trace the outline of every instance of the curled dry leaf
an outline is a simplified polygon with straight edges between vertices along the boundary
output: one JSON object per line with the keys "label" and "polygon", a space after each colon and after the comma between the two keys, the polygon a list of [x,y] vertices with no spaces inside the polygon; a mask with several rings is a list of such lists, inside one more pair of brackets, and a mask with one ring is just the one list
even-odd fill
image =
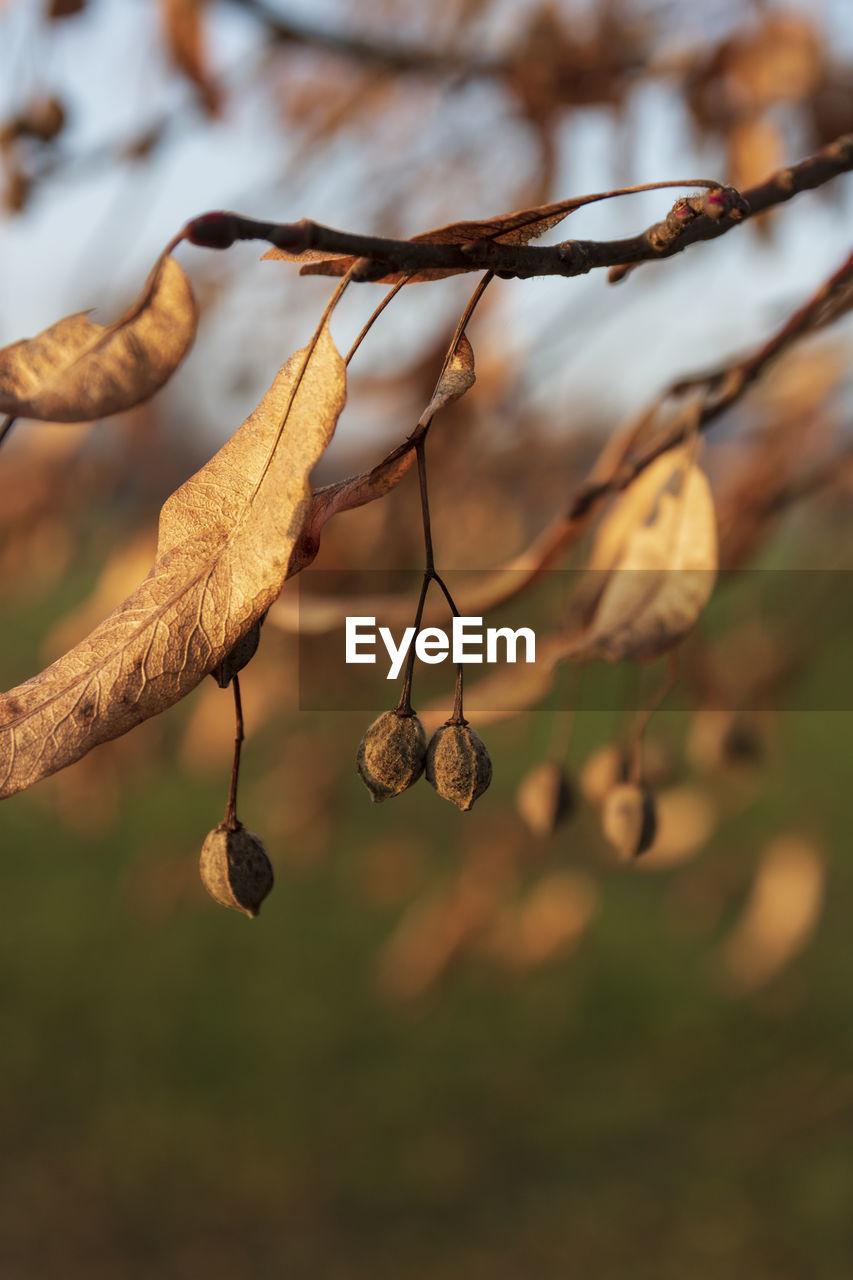
{"label": "curled dry leaf", "polygon": [[16,342],[0,351],[0,413],[51,421],[70,422],[88,421],[123,411],[151,397],[168,379],[188,353],[195,337],[198,316],[196,304],[187,276],[172,256],[164,256],[154,267],[139,298],[121,318],[109,326],[98,325],[82,312],[64,318],[33,338]]}
{"label": "curled dry leaf", "polygon": [[196,87],[204,107],[209,114],[215,115],[219,107],[220,95],[207,63],[205,52],[205,36],[204,23],[207,0],[159,0],[160,17],[167,48],[173,62]]}
{"label": "curled dry leaf", "polygon": [[578,656],[601,655],[615,662],[624,658],[647,659],[657,657],[682,639],[695,623],[712,593],[717,567],[717,542],[714,506],[707,480],[686,449],[671,450],[652,463],[626,490],[600,527],[589,566],[596,579],[603,570],[603,585],[594,584],[597,593]]}
{"label": "curled dry leaf", "polygon": [[473,349],[464,333],[457,344],[452,357],[439,380],[433,397],[419,420],[418,426],[427,425],[439,411],[460,398],[469,390],[476,380]]}
{"label": "curled dry leaf", "polygon": [[309,475],[331,438],[345,399],[345,366],[324,325],[314,343],[289,358],[258,407],[216,455],[168,499],[161,512],[154,568],[136,590],[82,642],[37,676],[0,697],[0,796],[11,795],[74,761],[100,743],[116,737],[177,702],[211,672],[259,622],[291,570],[292,553],[311,502]]}
{"label": "curled dry leaf", "polygon": [[221,689],[227,688],[236,675],[253,659],[259,645],[261,629],[265,617],[265,613],[254,622],[251,628],[239,638],[235,645],[213,669],[210,673]]}

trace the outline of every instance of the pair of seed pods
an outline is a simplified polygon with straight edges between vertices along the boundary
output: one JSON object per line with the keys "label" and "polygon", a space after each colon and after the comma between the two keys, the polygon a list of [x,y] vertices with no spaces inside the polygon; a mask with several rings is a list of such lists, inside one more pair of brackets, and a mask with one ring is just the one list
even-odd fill
{"label": "pair of seed pods", "polygon": [[372,723],[365,733],[359,746],[357,760],[358,770],[375,803],[398,795],[416,782],[423,773],[438,793],[464,811],[470,810],[476,799],[486,791],[492,779],[492,764],[484,743],[467,722],[450,720],[438,729],[428,744],[423,726],[415,714],[393,710],[385,713]]}

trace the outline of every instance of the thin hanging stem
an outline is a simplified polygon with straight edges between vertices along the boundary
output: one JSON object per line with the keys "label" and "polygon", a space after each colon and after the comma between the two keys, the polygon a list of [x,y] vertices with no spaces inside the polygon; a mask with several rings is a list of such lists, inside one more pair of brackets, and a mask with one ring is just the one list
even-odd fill
{"label": "thin hanging stem", "polygon": [[[425,556],[424,575],[414,621],[414,635],[407,654],[402,687],[396,713],[402,716],[414,715],[411,699],[415,655],[415,643],[419,632],[430,582],[435,581],[442,591],[454,616],[460,615],[447,585],[435,571],[425,456],[425,438],[432,419],[422,423],[413,442],[417,460]],[[494,277],[494,272],[488,271],[479,282],[464,309],[446,353],[436,386],[439,384],[454,355],[468,323],[487,286]],[[453,721],[462,724],[462,665],[457,668],[456,690],[453,715]],[[405,281],[401,281],[386,297],[377,309],[348,355],[348,360],[375,318]]]}
{"label": "thin hanging stem", "polygon": [[489,270],[485,272],[469,299],[457,325],[453,338],[448,348],[439,378],[443,376],[455,354],[458,345],[472,316],[486,289],[495,277],[493,271]]}
{"label": "thin hanging stem", "polygon": [[552,723],[551,736],[548,752],[548,759],[561,765],[565,760],[568,754],[575,722],[576,713],[573,708],[564,712],[556,709]]}
{"label": "thin hanging stem", "polygon": [[435,575],[428,492],[425,457],[425,443],[422,437],[416,444],[417,461],[425,553],[425,572],[431,577]]}
{"label": "thin hanging stem", "polygon": [[411,694],[415,656],[415,642],[420,629],[425,601],[432,576],[431,572],[427,570],[424,574],[417,608],[414,621],[414,634],[407,653],[404,675],[400,698],[396,710],[397,714],[403,716],[409,716],[414,714],[411,702]]}
{"label": "thin hanging stem", "polygon": [[628,749],[629,753],[631,780],[637,782],[642,781],[643,771],[642,755],[644,734],[653,715],[660,707],[677,684],[679,676],[679,648],[669,650],[666,656],[666,674],[662,683],[653,695],[645,709],[641,712],[632,731]]}
{"label": "thin hanging stem", "polygon": [[450,719],[447,723],[462,725],[467,724],[463,711],[463,668],[460,663],[457,668],[454,702],[453,708]]}
{"label": "thin hanging stem", "polygon": [[443,579],[437,572],[433,572],[432,577],[443,593],[454,617],[459,617],[459,611],[451,594],[446,584]]}
{"label": "thin hanging stem", "polygon": [[239,681],[239,677],[235,674],[232,678],[232,685],[234,697],[235,717],[235,729],[234,752],[229,792],[224,821],[224,825],[228,831],[236,831],[239,825],[236,812],[241,750],[244,739],[244,725]]}
{"label": "thin hanging stem", "polygon": [[[459,617],[459,611],[447,586],[435,569],[427,483],[424,440],[422,436],[415,444],[417,458],[425,554],[425,567],[421,590],[414,621],[414,635],[408,650],[400,699],[396,710],[398,715],[412,715],[411,694],[415,656],[415,644],[419,631],[428,590],[431,582],[435,581],[442,591],[454,616]],[[453,722],[462,723],[462,668],[460,664],[457,669],[457,678]]]}
{"label": "thin hanging stem", "polygon": [[375,322],[396,295],[409,280],[411,276],[407,274],[392,287],[367,320],[350,348],[345,358],[345,362],[348,366],[356,352]]}

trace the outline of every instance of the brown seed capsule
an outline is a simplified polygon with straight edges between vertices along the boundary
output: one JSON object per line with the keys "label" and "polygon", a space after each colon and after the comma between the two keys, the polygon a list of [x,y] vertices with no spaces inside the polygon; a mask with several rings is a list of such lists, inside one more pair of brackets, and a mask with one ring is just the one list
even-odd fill
{"label": "brown seed capsule", "polygon": [[579,778],[580,791],[586,801],[596,807],[602,805],[609,791],[619,783],[625,780],[628,764],[624,750],[617,744],[611,743],[600,747],[589,756],[580,771]]}
{"label": "brown seed capsule", "polygon": [[722,710],[705,709],[697,712],[693,716],[686,743],[686,755],[697,770],[705,772],[725,772],[747,775],[761,763],[764,752],[764,741],[759,719],[746,713]]}
{"label": "brown seed capsule", "polygon": [[564,769],[558,763],[546,761],[536,766],[524,776],[516,794],[516,807],[523,821],[534,835],[545,836],[552,834],[562,822],[570,816],[574,808],[574,798]]}
{"label": "brown seed capsule", "polygon": [[492,764],[484,743],[468,724],[448,722],[437,730],[430,742],[426,760],[426,778],[439,794],[464,811],[470,810],[475,800],[487,790],[492,778]]}
{"label": "brown seed capsule", "polygon": [[611,789],[605,799],[602,811],[602,829],[605,836],[620,855],[621,860],[629,861],[645,852],[654,840],[657,828],[656,808],[653,794],[648,787],[628,782],[617,784]]}
{"label": "brown seed capsule", "polygon": [[396,711],[390,711],[383,714],[369,726],[359,745],[357,757],[357,768],[374,801],[379,802],[399,794],[416,782],[423,773],[427,748],[426,735],[420,720],[413,714],[401,714]]}
{"label": "brown seed capsule", "polygon": [[240,911],[253,918],[258,914],[262,902],[273,887],[273,870],[268,856],[260,839],[238,823],[235,830],[228,830],[223,823],[209,833],[204,842],[200,858],[200,871],[202,882],[212,897],[222,905]]}
{"label": "brown seed capsule", "polygon": [[[596,807],[602,805],[611,788],[628,779],[630,771],[631,751],[628,744],[622,745],[612,743],[600,747],[588,757],[579,774],[579,787],[581,793],[588,803]],[[673,771],[669,752],[659,739],[645,737],[642,746],[642,773],[645,780],[651,786],[661,785],[669,780]]]}

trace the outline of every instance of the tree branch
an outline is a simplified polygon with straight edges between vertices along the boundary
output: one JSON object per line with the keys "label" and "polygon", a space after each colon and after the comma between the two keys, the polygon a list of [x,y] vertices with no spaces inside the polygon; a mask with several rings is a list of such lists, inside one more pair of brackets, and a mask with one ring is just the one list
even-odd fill
{"label": "tree branch", "polygon": [[274,39],[282,43],[305,45],[335,53],[392,72],[417,73],[468,78],[498,76],[506,71],[506,61],[479,58],[450,49],[434,49],[429,47],[388,43],[377,37],[346,34],[285,15],[261,0],[230,0],[236,6],[245,10],[260,20]]}
{"label": "tree branch", "polygon": [[[786,167],[742,194],[724,187],[705,195],[679,199],[665,219],[632,238],[611,241],[571,240],[547,247],[500,243],[495,239],[477,239],[459,243],[389,239],[341,231],[304,219],[291,225],[257,220],[234,213],[212,212],[189,221],[183,233],[190,242],[203,247],[226,248],[238,240],[261,239],[290,254],[344,255],[362,260],[354,269],[352,280],[374,282],[398,271],[414,275],[423,271],[464,272],[489,270],[501,278],[527,278],[537,276],[575,277],[603,267],[617,268],[611,279],[621,278],[626,266],[668,258],[697,242],[715,239],[751,217],[853,169],[853,134],[844,135],[796,165]],[[330,274],[339,274],[332,262]]]}

